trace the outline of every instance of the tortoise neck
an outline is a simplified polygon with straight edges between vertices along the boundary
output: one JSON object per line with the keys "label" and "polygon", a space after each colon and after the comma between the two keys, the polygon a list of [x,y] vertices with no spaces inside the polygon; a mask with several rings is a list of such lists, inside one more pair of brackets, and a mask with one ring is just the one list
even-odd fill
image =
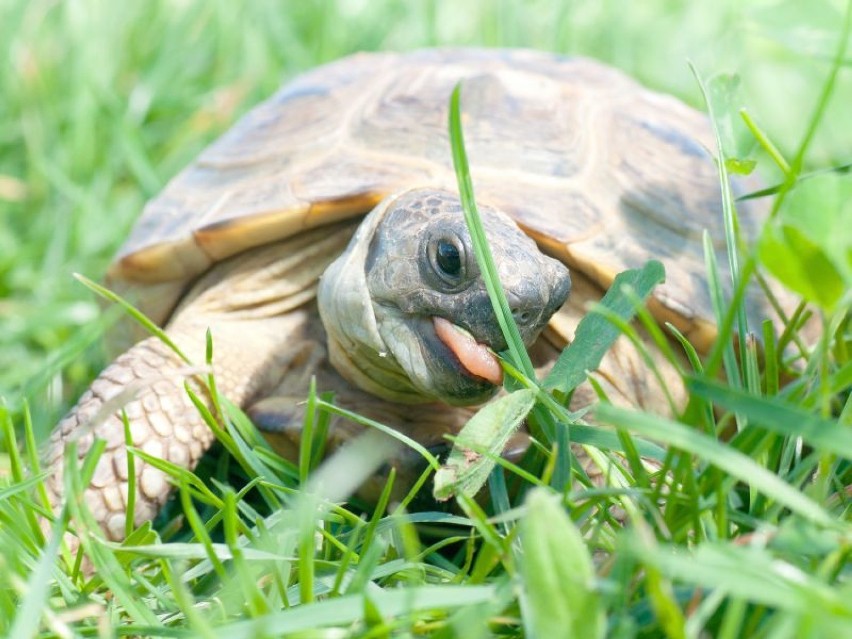
{"label": "tortoise neck", "polygon": [[418,404],[434,402],[434,398],[426,396],[416,389],[392,354],[386,349],[369,348],[362,343],[350,341],[338,332],[327,331],[327,344],[329,360],[332,365],[342,377],[362,390],[383,399],[403,404]]}

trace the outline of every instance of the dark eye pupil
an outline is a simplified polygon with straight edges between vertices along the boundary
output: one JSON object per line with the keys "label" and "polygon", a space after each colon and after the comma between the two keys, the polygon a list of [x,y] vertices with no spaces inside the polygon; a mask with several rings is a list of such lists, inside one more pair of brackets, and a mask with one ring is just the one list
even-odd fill
{"label": "dark eye pupil", "polygon": [[438,241],[436,252],[436,261],[439,268],[446,274],[452,276],[458,276],[461,270],[461,261],[459,251],[455,245],[445,240]]}

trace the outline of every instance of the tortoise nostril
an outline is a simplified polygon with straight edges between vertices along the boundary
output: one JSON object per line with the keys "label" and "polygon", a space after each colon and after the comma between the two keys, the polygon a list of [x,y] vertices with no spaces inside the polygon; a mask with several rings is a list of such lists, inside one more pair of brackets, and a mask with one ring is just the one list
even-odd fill
{"label": "tortoise nostril", "polygon": [[514,318],[517,323],[524,325],[530,322],[532,315],[530,310],[519,308],[512,308],[511,311]]}

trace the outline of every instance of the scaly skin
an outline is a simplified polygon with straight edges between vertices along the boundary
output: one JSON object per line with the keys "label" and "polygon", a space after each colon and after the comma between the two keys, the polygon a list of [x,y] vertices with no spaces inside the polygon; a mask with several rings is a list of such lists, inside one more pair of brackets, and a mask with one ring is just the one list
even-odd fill
{"label": "scaly skin", "polygon": [[[167,335],[192,362],[190,366],[158,338],[150,337],[130,348],[103,371],[51,435],[42,460],[50,474],[45,483],[52,508],[57,512],[64,495],[63,477],[65,448],[72,439],[77,439],[77,458],[82,461],[97,436],[107,444],[83,497],[108,539],[120,540],[124,537],[129,480],[122,410],[127,415],[133,445],[145,452],[191,471],[215,438],[186,393],[185,383],[210,406],[204,380],[208,371],[205,366],[206,332],[209,326],[213,339],[213,370],[220,395],[241,406],[268,394],[290,370],[305,368],[305,354],[316,346],[305,334],[318,279],[331,257],[340,251],[349,237],[345,231],[329,235],[326,230],[323,237],[316,233],[307,233],[217,265],[197,283],[166,328]],[[136,500],[133,521],[135,526],[153,518],[171,494],[165,474],[137,457],[135,461]]]}
{"label": "scaly skin", "polygon": [[[53,471],[46,483],[51,504],[54,509],[61,503],[63,492],[64,449],[71,438],[76,438],[78,459],[83,459],[97,437],[106,441],[106,446],[84,495],[89,508],[110,539],[119,540],[124,537],[128,489],[128,464],[123,423],[117,409],[123,408],[128,418],[133,445],[151,455],[165,459],[184,468],[193,468],[213,440],[213,435],[183,389],[183,380],[188,379],[196,392],[202,391],[199,383],[181,372],[189,367],[157,338],[148,338],[124,353],[105,369],[51,435],[44,462]],[[136,509],[133,517],[135,526],[153,518],[164,503],[169,493],[167,481],[163,472],[136,458]],[[122,400],[132,398],[125,404]]]}
{"label": "scaly skin", "polygon": [[[129,476],[121,409],[127,414],[133,445],[150,455],[191,470],[213,442],[214,436],[191,401],[184,387],[185,382],[207,403],[209,398],[201,378],[205,370],[188,365],[160,340],[152,337],[137,344],[120,356],[100,374],[70,413],[60,422],[52,434],[44,458],[45,466],[52,471],[46,483],[51,506],[56,510],[64,492],[62,481],[64,450],[71,438],[77,438],[77,457],[82,461],[96,437],[105,440],[106,446],[90,483],[85,490],[85,501],[110,540],[121,540],[124,536]],[[286,336],[298,315],[281,318],[223,323],[213,325],[215,370],[218,391],[240,406],[273,383],[297,353],[281,339],[273,341],[272,335]],[[135,462],[136,504],[133,520],[136,526],[153,518],[169,497],[170,487],[164,472],[137,458]],[[204,362],[205,325],[198,323],[192,328],[170,328],[169,335],[194,362]],[[260,354],[246,357],[246,353]]]}

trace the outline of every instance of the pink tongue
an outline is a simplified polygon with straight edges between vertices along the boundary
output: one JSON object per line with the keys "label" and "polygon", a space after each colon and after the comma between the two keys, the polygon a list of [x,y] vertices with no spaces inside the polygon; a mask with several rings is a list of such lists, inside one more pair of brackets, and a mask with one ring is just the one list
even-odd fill
{"label": "pink tongue", "polygon": [[467,333],[460,330],[448,320],[438,317],[432,317],[436,333],[439,338],[456,356],[464,368],[472,375],[486,380],[495,385],[501,385],[503,376],[502,369],[495,355],[485,346],[478,343]]}

